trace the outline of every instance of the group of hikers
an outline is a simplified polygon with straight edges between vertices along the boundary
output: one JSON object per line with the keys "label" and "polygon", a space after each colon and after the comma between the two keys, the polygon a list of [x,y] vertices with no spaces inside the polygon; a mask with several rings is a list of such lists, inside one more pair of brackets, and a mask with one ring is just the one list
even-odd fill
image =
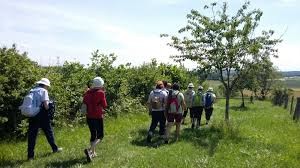
{"label": "group of hikers", "polygon": [[152,118],[150,126],[147,137],[147,142],[150,143],[154,133],[155,129],[159,122],[159,134],[164,140],[167,145],[169,143],[170,131],[175,122],[176,127],[175,140],[177,141],[179,137],[180,131],[180,126],[185,123],[185,119],[189,111],[190,112],[191,124],[192,129],[196,128],[200,128],[201,121],[201,117],[204,109],[205,112],[206,122],[205,124],[208,125],[213,111],[213,105],[216,99],[216,96],[213,92],[213,88],[209,87],[205,93],[202,86],[199,86],[196,92],[194,91],[194,87],[193,83],[189,83],[188,88],[183,94],[180,90],[180,85],[177,83],[172,84],[165,81],[157,81],[155,89],[150,92],[147,103],[148,103],[149,113]]}
{"label": "group of hikers", "polygon": [[[165,81],[157,81],[156,84],[155,89],[151,91],[148,100],[149,113],[152,118],[147,137],[147,142],[150,143],[155,130],[159,122],[159,133],[164,139],[167,144],[169,141],[170,130],[175,121],[176,129],[176,141],[179,137],[180,125],[185,122],[188,111],[190,112],[191,121],[193,129],[200,127],[201,117],[203,109],[205,110],[206,122],[206,126],[209,122],[213,111],[213,104],[216,98],[212,88],[209,88],[205,94],[201,85],[195,93],[194,86],[191,82],[188,86],[188,90],[183,94],[180,90],[180,85],[177,83],[172,84]],[[33,89],[30,90],[29,94],[25,96],[23,103],[20,107],[21,113],[29,118],[28,137],[27,160],[34,160],[34,149],[39,128],[41,128],[44,132],[48,142],[52,149],[53,153],[60,152],[64,150],[56,145],[51,120],[52,116],[50,111],[53,111],[54,106],[51,102],[48,95],[48,89],[50,86],[50,81],[46,78],[42,78]],[[96,147],[102,140],[104,136],[104,125],[103,120],[107,103],[104,88],[104,80],[100,77],[95,77],[92,81],[91,87],[86,90],[83,96],[83,105],[81,111],[85,113],[87,122],[90,132],[90,143],[88,148],[84,149],[84,153],[89,163],[96,155]]]}

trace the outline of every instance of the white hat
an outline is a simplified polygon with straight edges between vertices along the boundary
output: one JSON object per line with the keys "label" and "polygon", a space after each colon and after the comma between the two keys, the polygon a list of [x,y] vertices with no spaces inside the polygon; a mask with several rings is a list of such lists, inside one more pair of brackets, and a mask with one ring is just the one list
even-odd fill
{"label": "white hat", "polygon": [[50,82],[47,78],[43,78],[39,81],[35,83],[38,84],[42,84],[47,86],[50,87]]}
{"label": "white hat", "polygon": [[104,83],[104,80],[100,77],[95,77],[92,82],[92,88],[103,87]]}
{"label": "white hat", "polygon": [[209,92],[213,92],[213,88],[211,87],[209,87],[207,91]]}
{"label": "white hat", "polygon": [[193,88],[194,87],[193,83],[189,83],[188,86],[188,88]]}
{"label": "white hat", "polygon": [[199,85],[198,90],[203,90],[203,88],[204,87],[200,86]]}

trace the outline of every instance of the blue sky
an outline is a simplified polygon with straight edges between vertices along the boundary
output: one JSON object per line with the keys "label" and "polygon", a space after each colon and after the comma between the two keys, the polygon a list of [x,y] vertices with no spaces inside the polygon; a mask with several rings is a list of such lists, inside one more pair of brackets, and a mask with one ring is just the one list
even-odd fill
{"label": "blue sky", "polygon": [[[0,46],[9,46],[15,42],[21,51],[28,51],[30,58],[44,65],[56,65],[58,56],[61,64],[66,60],[73,61],[79,61],[84,64],[89,63],[91,54],[95,49],[99,49],[104,54],[114,53],[118,55],[117,64],[130,62],[134,65],[138,65],[144,62],[149,62],[151,58],[155,58],[160,62],[164,62],[173,63],[169,56],[177,52],[166,45],[167,39],[160,38],[159,35],[163,33],[176,34],[178,29],[186,25],[186,15],[192,9],[197,9],[203,12],[203,6],[214,1],[209,0],[113,0],[109,1],[105,0],[88,0],[84,1],[80,0],[65,1],[51,0],[0,0]],[[276,31],[275,38],[284,33],[283,42],[278,46],[279,52],[279,59],[274,59],[274,64],[281,70],[300,70],[300,38],[299,34],[300,28],[300,4],[299,0],[251,0],[251,8],[260,8],[264,12],[259,29],[272,29]],[[235,11],[245,2],[241,0],[232,0],[228,2],[230,11]],[[185,65],[190,68],[195,67],[195,64],[186,61]]]}

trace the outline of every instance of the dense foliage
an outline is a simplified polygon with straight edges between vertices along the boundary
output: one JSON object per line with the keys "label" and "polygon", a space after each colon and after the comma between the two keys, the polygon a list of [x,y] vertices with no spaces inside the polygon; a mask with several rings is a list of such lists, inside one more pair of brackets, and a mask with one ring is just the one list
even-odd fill
{"label": "dense foliage", "polygon": [[117,57],[113,54],[106,55],[99,52],[98,50],[92,53],[91,66],[85,66],[77,62],[66,62],[61,66],[42,67],[28,58],[26,53],[21,53],[16,49],[16,45],[10,48],[4,47],[0,49],[0,105],[0,131],[2,135],[5,132],[21,134],[25,134],[27,127],[27,120],[20,113],[18,109],[22,102],[22,99],[41,77],[49,78],[51,85],[49,89],[49,94],[50,98],[56,101],[57,108],[54,121],[55,126],[72,126],[76,123],[83,121],[84,116],[81,115],[79,111],[82,101],[82,97],[90,82],[96,76],[101,76],[105,81],[105,88],[109,107],[107,111],[108,116],[112,116],[116,117],[122,113],[137,112],[145,112],[145,103],[149,93],[153,88],[157,80],[165,80],[171,82],[179,82],[183,87],[187,86],[190,81],[199,86],[197,74],[189,71],[183,67],[179,67],[175,65],[171,65],[162,63],[158,64],[156,60],[135,67],[129,64],[116,66],[112,66]]}

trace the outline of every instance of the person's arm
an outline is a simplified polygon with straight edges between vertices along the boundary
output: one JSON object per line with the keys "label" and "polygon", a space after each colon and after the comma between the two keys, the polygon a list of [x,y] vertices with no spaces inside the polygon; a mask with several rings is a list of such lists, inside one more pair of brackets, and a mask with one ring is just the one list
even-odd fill
{"label": "person's arm", "polygon": [[151,104],[151,100],[152,92],[151,92],[148,97],[147,103],[149,114],[150,116],[151,114],[152,109]]}
{"label": "person's arm", "polygon": [[42,92],[42,100],[43,106],[45,109],[46,110],[50,109],[49,108],[49,99],[48,92],[49,91],[45,90]]}
{"label": "person's arm", "polygon": [[107,108],[107,104],[106,97],[104,92],[99,92],[101,93],[100,96],[101,94],[100,100],[101,98],[100,103],[101,101],[101,106],[104,110],[105,109]]}
{"label": "person's arm", "polygon": [[186,106],[185,99],[182,93],[182,98],[181,105],[183,109],[183,111],[188,110],[186,109],[187,107]]}

